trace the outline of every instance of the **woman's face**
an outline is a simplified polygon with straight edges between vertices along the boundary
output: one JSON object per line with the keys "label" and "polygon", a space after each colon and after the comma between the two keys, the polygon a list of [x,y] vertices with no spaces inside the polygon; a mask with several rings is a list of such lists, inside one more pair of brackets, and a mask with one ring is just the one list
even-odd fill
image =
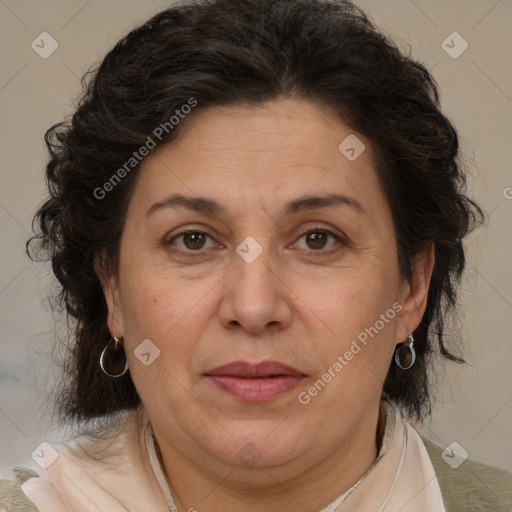
{"label": "woman's face", "polygon": [[[370,142],[349,128],[327,107],[303,100],[282,99],[258,107],[244,105],[203,109],[186,119],[177,140],[156,149],[144,160],[129,206],[121,243],[119,273],[105,288],[109,306],[111,331],[123,337],[132,376],[161,446],[208,469],[237,467],[241,476],[247,467],[271,468],[291,475],[341,452],[355,451],[375,436],[379,398],[396,343],[403,341],[419,325],[425,305],[430,260],[420,260],[427,272],[416,274],[411,286],[400,279],[391,213],[372,164]],[[255,373],[251,365],[266,361],[276,362]],[[249,364],[222,370],[218,367],[241,362]]]}

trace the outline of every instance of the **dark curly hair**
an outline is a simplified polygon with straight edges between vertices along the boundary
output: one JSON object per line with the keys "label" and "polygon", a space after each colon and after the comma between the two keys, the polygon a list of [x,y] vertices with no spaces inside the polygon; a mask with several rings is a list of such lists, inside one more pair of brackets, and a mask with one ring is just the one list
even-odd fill
{"label": "dark curly hair", "polygon": [[[131,160],[150,139],[160,145],[175,139],[186,119],[172,127],[168,120],[193,99],[196,111],[212,105],[257,104],[278,98],[293,97],[322,102],[337,111],[351,128],[365,135],[372,143],[376,170],[392,211],[401,276],[411,280],[414,257],[434,241],[435,261],[425,313],[415,335],[417,362],[407,373],[391,363],[382,391],[419,419],[430,412],[429,367],[435,350],[449,360],[464,362],[446,346],[444,331],[446,316],[455,312],[457,287],[466,263],[462,239],[485,218],[479,206],[465,195],[465,179],[456,130],[440,111],[437,84],[425,67],[408,56],[376,28],[363,11],[347,0],[198,0],[164,10],[120,40],[97,67],[83,77],[83,93],[71,119],[51,127],[44,136],[51,157],[45,172],[50,196],[34,216],[35,234],[27,243],[27,252],[36,260],[41,253],[52,262],[53,271],[60,284],[58,298],[69,322],[73,343],[64,374],[67,386],[59,398],[58,410],[62,419],[87,420],[137,407],[141,402],[129,373],[115,380],[104,375],[98,364],[100,353],[109,339],[106,301],[95,268],[95,258],[101,258],[106,269],[116,275],[120,240],[128,204],[136,181],[139,163]],[[154,128],[168,126],[157,139]],[[115,172],[120,179],[111,182]]]}

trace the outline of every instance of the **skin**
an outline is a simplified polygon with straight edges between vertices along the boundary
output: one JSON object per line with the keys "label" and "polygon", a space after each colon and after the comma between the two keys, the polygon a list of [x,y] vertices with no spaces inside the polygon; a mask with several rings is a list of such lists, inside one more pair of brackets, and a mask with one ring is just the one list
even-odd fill
{"label": "skin", "polygon": [[[238,511],[271,511],[320,510],[354,484],[369,468],[377,456],[376,433],[381,389],[395,349],[419,324],[424,312],[433,262],[433,246],[416,260],[411,284],[400,277],[391,213],[372,164],[371,143],[359,134],[367,149],[352,163],[339,151],[338,145],[353,132],[329,107],[301,99],[280,99],[261,105],[235,105],[198,110],[187,117],[177,140],[156,149],[144,160],[129,206],[121,242],[119,272],[113,277],[100,272],[109,309],[109,329],[124,339],[131,375],[152,423],[172,492],[179,510]],[[299,369],[307,376],[298,387],[266,403],[244,402],[217,389],[203,373],[209,369],[237,360],[254,361],[275,360]],[[308,389],[346,351],[360,332],[371,326],[398,301],[403,309],[307,404],[299,403],[297,394]],[[283,216],[280,210],[292,199],[335,192],[357,200],[365,212],[348,205],[317,208]],[[190,211],[183,207],[158,208],[148,215],[151,206],[176,193],[191,196],[208,196],[225,206],[227,212],[217,215]],[[263,248],[259,257],[250,264],[237,254],[236,247],[249,235]],[[138,360],[133,351],[147,338],[160,349],[160,355],[147,367]],[[304,234],[317,227],[343,237],[340,242],[332,235],[318,242]],[[198,242],[178,235],[194,229],[209,235]],[[256,464],[248,466],[238,451],[255,453]]]}

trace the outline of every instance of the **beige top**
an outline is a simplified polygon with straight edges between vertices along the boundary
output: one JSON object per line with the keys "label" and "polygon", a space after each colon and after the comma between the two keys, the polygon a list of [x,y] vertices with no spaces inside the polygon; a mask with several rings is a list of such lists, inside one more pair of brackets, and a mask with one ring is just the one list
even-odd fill
{"label": "beige top", "polygon": [[[146,414],[129,414],[114,439],[97,439],[86,435],[64,445],[52,444],[60,456],[47,470],[42,470],[39,475],[26,468],[15,468],[15,480],[0,480],[0,511],[17,512],[30,512],[147,511],[157,512],[173,510],[174,503],[156,454],[151,426]],[[383,440],[377,461],[371,470],[363,479],[320,512],[378,511],[383,512],[424,512],[485,511],[510,512],[512,508],[512,473],[482,464],[467,460],[457,469],[452,469],[441,457],[442,448],[427,440],[423,440],[392,403],[383,402],[386,408],[386,421]]]}

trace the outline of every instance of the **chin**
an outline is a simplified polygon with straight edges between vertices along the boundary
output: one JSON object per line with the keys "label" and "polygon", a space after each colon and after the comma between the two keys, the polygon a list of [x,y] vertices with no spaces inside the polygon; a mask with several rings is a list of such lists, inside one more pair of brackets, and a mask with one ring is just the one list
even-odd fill
{"label": "chin", "polygon": [[271,469],[286,466],[308,449],[304,444],[305,438],[296,432],[290,432],[283,429],[280,433],[275,432],[280,428],[274,423],[272,429],[255,425],[251,429],[246,425],[235,432],[232,437],[228,435],[226,439],[226,445],[212,447],[227,464],[243,469],[248,469],[250,473],[255,473],[259,470]]}

